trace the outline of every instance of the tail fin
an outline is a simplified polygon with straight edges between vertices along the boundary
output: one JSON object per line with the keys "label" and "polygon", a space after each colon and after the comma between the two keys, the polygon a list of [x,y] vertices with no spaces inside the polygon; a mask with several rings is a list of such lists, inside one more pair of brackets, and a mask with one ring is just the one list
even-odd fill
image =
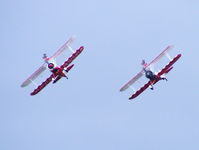
{"label": "tail fin", "polygon": [[49,64],[48,60],[50,59],[48,58],[46,53],[44,53],[42,59],[43,57],[44,62],[48,64]]}
{"label": "tail fin", "polygon": [[45,59],[47,58],[47,55],[48,54],[44,53],[42,58]]}
{"label": "tail fin", "polygon": [[145,67],[147,66],[147,64],[144,59],[143,59],[141,63],[142,66]]}

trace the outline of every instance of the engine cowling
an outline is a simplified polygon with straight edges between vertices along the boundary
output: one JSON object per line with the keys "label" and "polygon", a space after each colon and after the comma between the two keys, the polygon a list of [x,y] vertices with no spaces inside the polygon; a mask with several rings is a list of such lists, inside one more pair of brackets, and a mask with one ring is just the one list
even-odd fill
{"label": "engine cowling", "polygon": [[56,66],[52,63],[50,63],[49,62],[48,67],[50,70],[54,68]]}

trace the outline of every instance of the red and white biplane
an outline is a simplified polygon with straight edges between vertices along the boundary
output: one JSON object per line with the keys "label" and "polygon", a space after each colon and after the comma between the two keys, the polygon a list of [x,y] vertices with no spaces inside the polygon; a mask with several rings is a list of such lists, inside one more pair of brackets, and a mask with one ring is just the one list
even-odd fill
{"label": "red and white biplane", "polygon": [[[38,93],[52,81],[55,83],[63,77],[64,77],[68,79],[69,78],[65,75],[73,68],[74,64],[70,65],[73,60],[83,51],[84,47],[82,46],[78,49],[75,51],[71,48],[71,44],[74,40],[74,38],[72,37],[53,55],[51,57],[47,57],[45,53],[43,56],[43,58],[44,62],[39,69],[38,69],[27,79],[22,83],[21,87],[25,87],[32,83],[35,85],[36,85],[36,89],[33,90],[30,95],[35,95]],[[66,50],[70,50],[72,53],[72,54],[62,65],[58,66],[56,63],[57,57],[63,55]],[[37,85],[35,81],[45,70],[50,70],[51,72],[50,76],[44,81],[39,85]]]}
{"label": "red and white biplane", "polygon": [[[123,86],[120,90],[121,91],[123,91],[129,88],[129,87],[134,90],[134,94],[130,97],[129,96],[129,100],[136,98],[138,96],[149,87],[153,90],[153,85],[157,83],[158,81],[163,80],[167,80],[165,77],[165,75],[173,69],[173,65],[181,56],[181,54],[179,54],[173,58],[171,58],[171,57],[168,53],[172,48],[172,46],[168,46],[164,51],[155,58],[152,62],[148,64],[143,60],[142,61],[143,68],[142,69],[139,73]],[[164,58],[165,57],[166,57],[169,59],[169,63],[161,70],[157,72],[154,71],[154,68],[157,63],[159,63],[160,60]],[[144,76],[150,80],[143,86],[137,90],[131,85],[135,84],[143,75],[146,75]]]}

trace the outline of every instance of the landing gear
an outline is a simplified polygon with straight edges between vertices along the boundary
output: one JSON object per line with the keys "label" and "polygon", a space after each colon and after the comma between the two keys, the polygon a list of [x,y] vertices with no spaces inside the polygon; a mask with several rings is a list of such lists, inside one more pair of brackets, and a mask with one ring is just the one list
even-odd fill
{"label": "landing gear", "polygon": [[163,80],[168,81],[167,78],[163,77],[160,79]]}
{"label": "landing gear", "polygon": [[154,89],[152,85],[150,85],[150,89],[153,90]]}
{"label": "landing gear", "polygon": [[[68,73],[68,70],[66,69],[63,70],[67,73]],[[66,79],[68,79],[68,78],[65,74]]]}

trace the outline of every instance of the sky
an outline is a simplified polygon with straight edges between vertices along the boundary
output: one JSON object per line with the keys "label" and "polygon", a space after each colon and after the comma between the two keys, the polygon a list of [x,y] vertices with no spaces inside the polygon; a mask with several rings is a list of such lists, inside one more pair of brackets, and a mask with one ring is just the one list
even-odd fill
{"label": "sky", "polygon": [[[74,0],[70,1],[64,0],[0,0],[0,15],[1,21],[0,26],[1,60],[2,70],[0,76],[1,80],[0,117],[0,150],[7,150],[92,150],[133,150],[174,150],[178,149],[185,150],[199,150],[199,121],[198,117],[199,113],[199,94],[196,90],[199,84],[198,78],[199,74],[197,61],[199,54],[199,47],[198,42],[199,28],[199,1],[193,0],[168,0],[164,1],[152,0],[119,0],[115,1],[111,0]],[[68,75],[69,80],[60,80],[56,85],[50,84],[36,96],[29,96],[34,87],[20,88],[21,83],[43,63],[41,58],[44,52],[51,56],[68,38],[75,35],[76,39],[72,47],[76,49],[83,45],[85,49],[81,55],[74,61],[75,65]],[[173,70],[167,76],[168,82],[162,81],[154,86],[154,91],[147,90],[131,102],[127,99],[134,91],[118,92],[122,85],[139,72],[141,68],[140,63],[143,58],[149,62],[169,45],[175,45],[172,54],[182,53],[182,57],[174,66]]]}

